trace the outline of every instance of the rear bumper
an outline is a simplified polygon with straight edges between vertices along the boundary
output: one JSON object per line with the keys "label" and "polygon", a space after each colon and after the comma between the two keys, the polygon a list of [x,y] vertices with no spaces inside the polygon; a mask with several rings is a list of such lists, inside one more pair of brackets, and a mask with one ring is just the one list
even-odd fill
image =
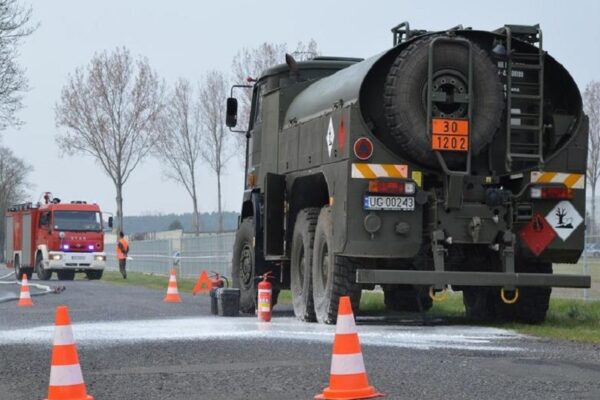
{"label": "rear bumper", "polygon": [[[49,259],[46,263],[45,268],[51,270],[103,270],[106,265],[106,254],[102,252],[85,253],[49,252]],[[59,257],[59,259],[54,259]]]}
{"label": "rear bumper", "polygon": [[430,271],[392,270],[359,269],[356,272],[356,282],[367,284],[405,284],[435,286],[451,285],[462,286],[487,286],[510,287],[554,287],[577,288],[591,288],[591,277],[582,275],[523,273],[479,272],[462,272],[446,271],[442,272]]}

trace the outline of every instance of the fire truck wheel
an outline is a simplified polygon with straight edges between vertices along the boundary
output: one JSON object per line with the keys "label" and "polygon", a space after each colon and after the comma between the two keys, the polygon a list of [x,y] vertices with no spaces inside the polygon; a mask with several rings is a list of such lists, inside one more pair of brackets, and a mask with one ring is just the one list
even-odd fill
{"label": "fire truck wheel", "polygon": [[426,288],[417,287],[410,285],[392,285],[384,287],[384,301],[386,306],[389,310],[411,312],[427,312],[432,306],[432,300]]}
{"label": "fire truck wheel", "polygon": [[312,260],[315,231],[320,210],[319,208],[305,208],[299,212],[295,224],[292,238],[291,261],[291,269],[290,284],[291,288],[294,312],[295,315],[299,320],[312,322],[316,321],[313,298],[312,287]]}
{"label": "fire truck wheel", "polygon": [[75,271],[71,270],[64,270],[60,271],[57,271],[57,275],[59,280],[73,280],[75,276]]}
{"label": "fire truck wheel", "polygon": [[499,298],[499,294],[494,288],[484,287],[465,287],[463,290],[463,302],[465,306],[466,316],[469,319],[481,321],[488,321],[495,320],[497,316],[497,305]]}
{"label": "fire truck wheel", "polygon": [[90,271],[86,271],[86,275],[89,280],[99,280],[102,278],[103,274],[103,270],[88,270]]}
{"label": "fire truck wheel", "polygon": [[316,317],[320,323],[333,324],[337,321],[338,304],[340,296],[350,296],[353,312],[358,314],[361,294],[361,286],[355,283],[355,272],[359,264],[349,257],[335,256],[332,251],[333,245],[333,230],[331,212],[330,207],[323,207],[319,215],[315,233],[312,265],[313,293]]}
{"label": "fire truck wheel", "polygon": [[52,271],[46,270],[44,267],[43,259],[39,254],[36,258],[36,262],[35,271],[38,278],[38,279],[46,281],[47,280],[51,279],[52,273]]}
{"label": "fire truck wheel", "polygon": [[240,225],[236,234],[233,252],[232,269],[231,273],[233,288],[240,288],[240,310],[245,313],[255,313],[257,291],[256,284],[254,279],[255,275],[254,256],[254,222],[253,218],[245,218]]}

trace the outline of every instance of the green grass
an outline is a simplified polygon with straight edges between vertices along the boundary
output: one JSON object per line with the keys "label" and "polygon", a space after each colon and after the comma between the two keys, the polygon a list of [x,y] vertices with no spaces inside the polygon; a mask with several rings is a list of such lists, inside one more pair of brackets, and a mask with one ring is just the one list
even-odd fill
{"label": "green grass", "polygon": [[[521,333],[535,336],[594,343],[600,343],[600,301],[584,302],[580,300],[552,298],[545,324],[531,325],[516,323],[495,323],[482,325],[510,329]],[[128,272],[128,279],[124,280],[118,272],[112,271],[105,271],[102,281],[118,285],[128,284],[141,286],[151,289],[166,291],[168,281],[168,277],[134,272]],[[449,319],[453,323],[459,324],[480,325],[476,322],[464,319],[464,309],[461,293],[450,293],[447,300],[443,302],[435,302],[432,308],[426,315],[430,317],[441,317]],[[383,315],[390,314],[385,308],[382,292],[374,291],[364,291],[362,295],[360,307],[361,314],[372,315]],[[190,293],[197,279],[178,278],[178,286],[181,293]],[[288,289],[280,292],[278,300],[280,304],[291,304],[291,293]]]}

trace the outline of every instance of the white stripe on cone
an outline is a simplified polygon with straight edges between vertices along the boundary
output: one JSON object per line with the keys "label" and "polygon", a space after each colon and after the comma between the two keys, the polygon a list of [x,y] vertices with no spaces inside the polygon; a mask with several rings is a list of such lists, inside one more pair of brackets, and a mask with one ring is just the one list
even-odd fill
{"label": "white stripe on cone", "polygon": [[84,383],[81,368],[79,364],[71,365],[52,366],[51,369],[49,386],[66,386],[82,384]]}
{"label": "white stripe on cone", "polygon": [[53,340],[54,345],[70,345],[74,344],[74,339],[71,325],[60,325],[55,327],[54,336],[54,342]]}
{"label": "white stripe on cone", "polygon": [[30,293],[29,291],[22,291],[20,297],[21,299],[28,298],[30,299],[31,298]]}
{"label": "white stripe on cone", "polygon": [[167,294],[178,294],[178,292],[177,288],[168,287]]}
{"label": "white stripe on cone", "polygon": [[356,329],[355,322],[354,318],[352,314],[345,315],[338,315],[336,327],[336,334],[347,334],[356,333]]}
{"label": "white stripe on cone", "polygon": [[176,282],[176,280],[175,275],[171,275],[169,279],[169,282]]}
{"label": "white stripe on cone", "polygon": [[333,354],[330,373],[333,375],[345,375],[366,373],[362,353],[356,353],[354,354]]}

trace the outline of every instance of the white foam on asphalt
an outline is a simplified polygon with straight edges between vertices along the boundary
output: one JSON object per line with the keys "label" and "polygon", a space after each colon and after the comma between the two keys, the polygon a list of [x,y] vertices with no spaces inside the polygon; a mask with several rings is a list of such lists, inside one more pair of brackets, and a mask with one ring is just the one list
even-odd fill
{"label": "white foam on asphalt", "polygon": [[[251,318],[198,317],[193,318],[118,321],[112,322],[76,323],[73,327],[76,343],[111,345],[129,342],[210,339],[216,340],[273,339],[312,341],[332,343],[335,330],[334,326],[303,323],[292,318],[278,318],[269,323],[261,323]],[[428,350],[441,348],[450,349],[484,351],[519,351],[518,343],[522,336],[511,331],[493,328],[461,326],[436,326],[358,325],[361,344],[408,348]],[[41,326],[24,329],[0,330],[0,344],[34,343],[45,344],[52,342],[54,326]]]}

